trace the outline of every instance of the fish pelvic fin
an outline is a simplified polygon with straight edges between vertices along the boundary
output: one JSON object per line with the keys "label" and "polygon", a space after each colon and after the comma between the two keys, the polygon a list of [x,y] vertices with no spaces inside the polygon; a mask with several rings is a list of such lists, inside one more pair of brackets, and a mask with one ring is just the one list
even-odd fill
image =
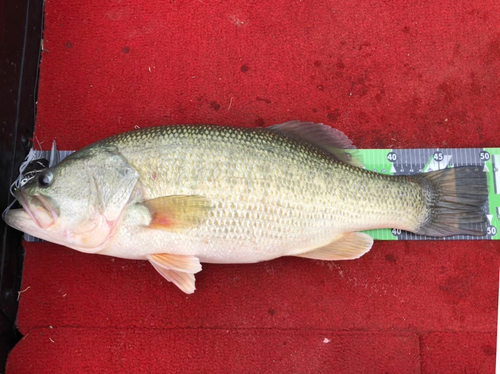
{"label": "fish pelvic fin", "polygon": [[428,202],[426,217],[420,226],[412,231],[418,234],[437,237],[442,237],[456,235],[485,235],[487,228],[487,219],[483,209],[488,200],[487,176],[482,168],[474,166],[451,168],[425,173],[415,177],[421,183]]}
{"label": "fish pelvic fin", "polygon": [[186,256],[166,254],[153,254],[146,257],[153,266],[164,278],[173,283],[180,289],[187,294],[192,294],[195,290],[195,278],[194,274],[199,272],[202,268],[198,258],[193,256]]}
{"label": "fish pelvic fin", "polygon": [[363,167],[360,156],[352,142],[343,132],[321,123],[305,122],[295,120],[271,126],[266,129],[288,136],[300,141],[306,142],[329,153],[338,161],[357,167]]}
{"label": "fish pelvic fin", "polygon": [[356,259],[362,256],[370,250],[373,244],[373,238],[367,234],[359,232],[351,232],[343,234],[327,245],[302,254],[296,255],[298,257],[320,260],[347,260]]}

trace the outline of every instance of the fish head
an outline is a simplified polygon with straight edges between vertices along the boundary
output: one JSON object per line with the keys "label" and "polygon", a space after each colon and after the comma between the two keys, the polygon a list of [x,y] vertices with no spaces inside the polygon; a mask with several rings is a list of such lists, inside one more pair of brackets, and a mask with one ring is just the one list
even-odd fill
{"label": "fish head", "polygon": [[8,210],[4,218],[7,224],[30,235],[88,253],[95,253],[105,247],[125,208],[133,199],[139,175],[128,163],[125,158],[112,149],[102,148],[79,151],[56,166],[44,170],[23,186],[14,192],[23,209]]}

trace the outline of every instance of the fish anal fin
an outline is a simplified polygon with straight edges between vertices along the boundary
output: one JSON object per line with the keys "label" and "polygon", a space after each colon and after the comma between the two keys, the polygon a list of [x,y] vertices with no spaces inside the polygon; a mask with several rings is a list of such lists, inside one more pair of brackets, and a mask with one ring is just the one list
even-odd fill
{"label": "fish anal fin", "polygon": [[345,233],[327,245],[302,254],[296,255],[298,257],[320,260],[346,260],[357,259],[369,251],[373,244],[373,239],[368,234],[357,232],[350,233]]}
{"label": "fish anal fin", "polygon": [[198,258],[193,256],[188,256],[165,254],[153,254],[147,256],[147,258],[156,270],[166,279],[174,284],[185,293],[190,294],[195,291],[195,278],[194,274],[201,271],[201,265]]}
{"label": "fish anal fin", "polygon": [[149,226],[150,228],[175,231],[196,227],[205,221],[211,208],[209,200],[205,197],[197,195],[172,195],[144,201],[144,205],[149,209],[152,218]]}
{"label": "fish anal fin", "polygon": [[358,167],[363,167],[360,156],[352,142],[343,132],[321,123],[305,122],[295,120],[276,125],[271,126],[266,129],[268,129],[311,144],[331,154],[337,160],[350,165]]}

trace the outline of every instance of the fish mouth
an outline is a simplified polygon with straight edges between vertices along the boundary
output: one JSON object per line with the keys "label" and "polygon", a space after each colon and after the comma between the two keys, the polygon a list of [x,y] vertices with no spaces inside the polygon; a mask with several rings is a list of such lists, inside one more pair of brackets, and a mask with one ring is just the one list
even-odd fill
{"label": "fish mouth", "polygon": [[10,209],[4,214],[3,218],[6,223],[13,228],[20,231],[32,236],[45,240],[54,241],[51,236],[49,231],[42,228],[38,225],[37,221],[33,219],[26,209]]}
{"label": "fish mouth", "polygon": [[58,213],[57,212],[50,203],[47,198],[41,195],[33,195],[33,196],[24,194],[21,189],[17,189],[14,193],[19,202],[24,210],[34,223],[36,223],[41,229],[46,229],[53,225],[56,221],[58,217]]}

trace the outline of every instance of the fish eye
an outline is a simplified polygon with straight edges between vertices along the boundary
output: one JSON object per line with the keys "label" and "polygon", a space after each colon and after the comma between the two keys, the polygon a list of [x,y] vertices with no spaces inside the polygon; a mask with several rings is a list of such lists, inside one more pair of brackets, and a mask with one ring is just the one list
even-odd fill
{"label": "fish eye", "polygon": [[38,183],[40,187],[47,187],[51,185],[53,180],[53,176],[52,172],[48,171],[41,173],[38,178]]}

